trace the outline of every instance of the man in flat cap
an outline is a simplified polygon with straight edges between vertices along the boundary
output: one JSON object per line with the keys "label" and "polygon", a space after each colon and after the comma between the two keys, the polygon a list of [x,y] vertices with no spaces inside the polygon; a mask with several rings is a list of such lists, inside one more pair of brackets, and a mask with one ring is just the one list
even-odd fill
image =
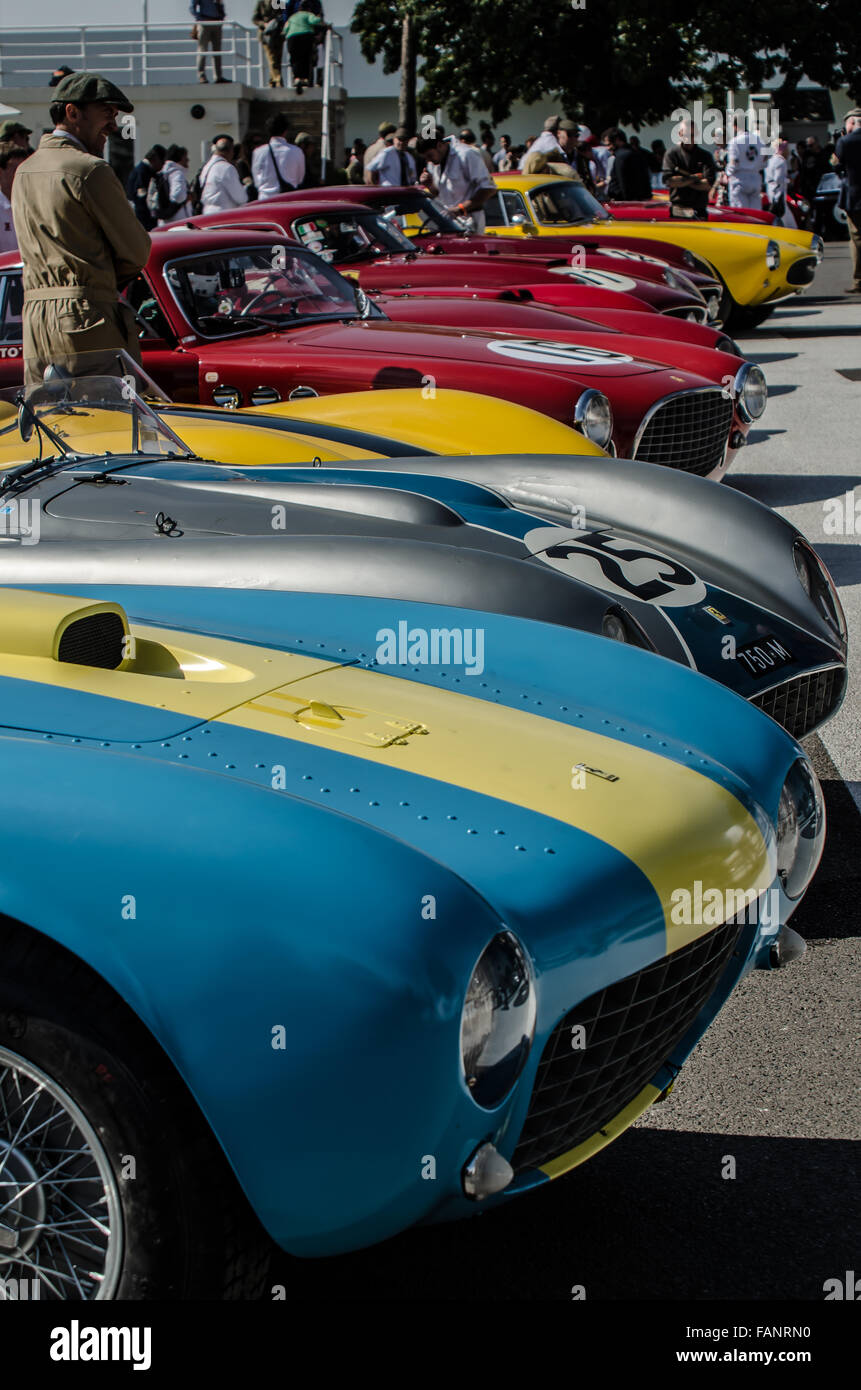
{"label": "man in flat cap", "polygon": [[0,142],[10,142],[25,149],[29,149],[29,137],[32,132],[30,128],[15,120],[7,119],[0,126]]}
{"label": "man in flat cap", "polygon": [[140,361],[137,327],[132,312],[118,301],[118,291],[133,280],[149,258],[150,238],[129,205],[121,183],[102,155],[108,135],[116,131],[115,115],[134,108],[115,84],[96,73],[78,72],[64,78],[55,90],[55,99],[49,108],[54,130],[43,136],[35,153],[20,168],[13,187],[12,208],[23,264],[23,341],[26,382],[39,382],[50,362],[59,362],[75,376],[96,372],[120,372],[114,356],[121,348]]}

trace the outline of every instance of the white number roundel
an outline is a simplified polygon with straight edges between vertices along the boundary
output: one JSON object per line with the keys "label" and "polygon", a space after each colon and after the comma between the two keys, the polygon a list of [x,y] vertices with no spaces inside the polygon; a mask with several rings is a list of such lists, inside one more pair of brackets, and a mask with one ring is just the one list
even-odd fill
{"label": "white number roundel", "polygon": [[661,266],[665,264],[660,258],[649,256],[641,253],[626,249],[605,247],[602,245],[600,254],[603,256],[610,256],[618,258],[639,261]]}
{"label": "white number roundel", "polygon": [[637,290],[637,284],[635,279],[616,272],[594,269],[586,267],[567,266],[563,267],[549,267],[551,273],[563,275],[573,279],[582,284],[615,292],[629,292]]}
{"label": "white number roundel", "polygon": [[568,366],[616,366],[630,363],[634,360],[631,356],[595,347],[547,340],[512,339],[491,340],[488,345],[490,351],[528,363]]}
{"label": "white number roundel", "polygon": [[638,541],[624,539],[609,532],[540,527],[532,530],[523,538],[527,549],[548,565],[569,576],[624,599],[637,599],[664,608],[687,607],[703,603],[707,592],[704,582],[680,562]]}

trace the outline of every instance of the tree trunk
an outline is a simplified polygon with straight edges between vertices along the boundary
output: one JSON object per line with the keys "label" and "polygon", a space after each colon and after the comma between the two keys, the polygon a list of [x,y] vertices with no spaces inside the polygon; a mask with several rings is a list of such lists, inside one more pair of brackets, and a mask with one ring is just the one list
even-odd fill
{"label": "tree trunk", "polygon": [[406,11],[402,20],[399,111],[399,125],[406,127],[412,135],[417,129],[416,90],[416,59],[413,15]]}

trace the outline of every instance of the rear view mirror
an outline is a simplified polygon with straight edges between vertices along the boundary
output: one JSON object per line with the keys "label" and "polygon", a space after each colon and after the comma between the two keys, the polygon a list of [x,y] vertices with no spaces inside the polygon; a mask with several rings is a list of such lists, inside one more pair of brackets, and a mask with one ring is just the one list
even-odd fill
{"label": "rear view mirror", "polygon": [[35,420],[32,410],[26,403],[22,401],[19,407],[18,416],[18,426],[20,435],[23,442],[28,443],[32,436],[34,431]]}

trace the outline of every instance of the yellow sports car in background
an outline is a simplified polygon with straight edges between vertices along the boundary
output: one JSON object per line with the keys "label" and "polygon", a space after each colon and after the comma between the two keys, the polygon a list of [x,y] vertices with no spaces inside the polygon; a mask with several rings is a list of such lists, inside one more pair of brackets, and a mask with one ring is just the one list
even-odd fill
{"label": "yellow sports car in background", "polygon": [[[603,456],[605,452],[580,432],[527,407],[472,393],[452,390],[398,389],[333,394],[239,410],[168,402],[152,383],[145,381],[140,391],[151,398],[165,421],[179,434],[186,445],[201,457],[234,466],[259,466],[404,457],[425,453],[454,456],[473,454],[561,454]],[[105,416],[96,426],[91,414],[69,412],[63,437],[75,439],[77,423],[86,437],[87,453],[127,449],[127,423]],[[32,456],[32,450],[22,444],[11,390],[0,404],[0,468],[13,466]],[[124,442],[117,443],[112,436],[120,429]]]}
{"label": "yellow sports car in background", "polygon": [[812,281],[823,250],[821,238],[804,230],[744,223],[711,223],[679,218],[657,222],[617,219],[591,195],[580,180],[562,176],[505,174],[495,176],[500,192],[486,204],[487,234],[520,237],[524,235],[563,236],[582,241],[596,236],[603,247],[611,249],[614,241],[642,240],[644,254],[650,250],[648,243],[660,242],[684,249],[691,267],[714,275],[723,283],[726,298],[721,307],[721,318],[751,323],[761,321],[778,301],[801,292]]}

